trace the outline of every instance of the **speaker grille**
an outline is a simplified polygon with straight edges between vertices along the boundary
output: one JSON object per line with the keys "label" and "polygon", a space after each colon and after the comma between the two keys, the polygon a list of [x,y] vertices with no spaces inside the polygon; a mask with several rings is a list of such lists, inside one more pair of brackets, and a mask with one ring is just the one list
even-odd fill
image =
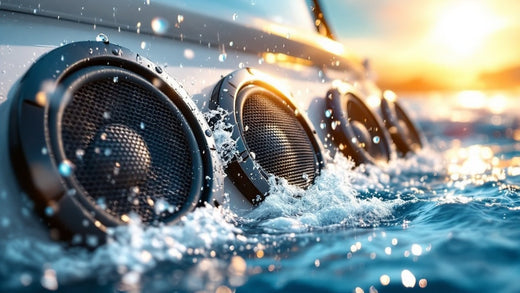
{"label": "speaker grille", "polygon": [[143,223],[169,220],[189,199],[192,186],[197,185],[193,181],[202,176],[195,176],[193,166],[195,151],[189,137],[195,137],[181,112],[166,96],[143,80],[129,73],[119,74],[115,76],[105,75],[101,78],[91,78],[87,81],[71,88],[71,100],[65,107],[61,122],[62,143],[66,157],[76,166],[74,175],[85,192],[87,198],[117,218],[134,211],[140,216]]}
{"label": "speaker grille", "polygon": [[291,184],[304,188],[310,185],[318,172],[318,159],[308,135],[294,111],[279,97],[265,90],[258,90],[253,92],[244,100],[242,111],[242,124],[245,140],[251,152],[255,153],[255,160],[268,172],[285,179]]}

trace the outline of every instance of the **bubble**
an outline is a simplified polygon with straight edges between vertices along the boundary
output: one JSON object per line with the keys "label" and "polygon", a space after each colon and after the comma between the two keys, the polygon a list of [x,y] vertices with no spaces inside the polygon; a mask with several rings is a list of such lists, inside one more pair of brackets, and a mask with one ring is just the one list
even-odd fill
{"label": "bubble", "polygon": [[185,58],[190,60],[194,58],[195,56],[195,52],[191,49],[185,49],[184,52],[184,56]]}
{"label": "bubble", "polygon": [[379,144],[380,142],[380,137],[378,136],[374,136],[372,140],[374,144]]}
{"label": "bubble", "polygon": [[24,286],[28,286],[32,283],[33,279],[31,275],[27,273],[22,273],[20,277],[20,283]]}
{"label": "bubble", "polygon": [[51,206],[47,206],[44,211],[45,215],[49,217],[53,216],[55,212],[54,208]]}
{"label": "bubble", "polygon": [[168,210],[169,204],[168,202],[163,199],[159,199],[155,202],[154,209],[154,210],[157,215],[159,215],[164,212]]}
{"label": "bubble", "polygon": [[106,43],[104,44],[108,44],[109,43],[109,39],[108,36],[102,33],[99,33],[96,37],[96,41]]}
{"label": "bubble", "polygon": [[169,27],[169,23],[165,18],[159,17],[155,17],[151,22],[151,26],[154,33],[161,35],[166,33]]}
{"label": "bubble", "polygon": [[411,250],[412,254],[416,256],[420,256],[422,253],[422,248],[421,246],[417,244],[413,244],[411,248]]}
{"label": "bubble", "polygon": [[7,217],[3,217],[0,222],[0,225],[5,228],[9,226],[10,224],[10,219]]}
{"label": "bubble", "polygon": [[332,116],[333,110],[331,109],[326,109],[325,112],[325,117],[330,118]]}
{"label": "bubble", "polygon": [[218,58],[219,62],[224,62],[227,58],[227,54],[225,53],[221,53]]}
{"label": "bubble", "polygon": [[380,283],[384,286],[385,286],[389,285],[390,281],[390,277],[387,275],[385,274],[380,276]]}
{"label": "bubble", "polygon": [[406,269],[401,272],[401,277],[403,286],[407,288],[412,288],[415,286],[416,280],[415,275],[414,277],[413,273]]}
{"label": "bubble", "polygon": [[107,208],[106,203],[105,197],[100,197],[96,200],[96,204],[102,209],[105,210]]}
{"label": "bubble", "polygon": [[60,163],[58,168],[59,170],[59,172],[62,176],[67,177],[71,176],[73,169],[73,164],[72,162],[68,160],[65,160]]}
{"label": "bubble", "polygon": [[46,269],[42,277],[41,282],[42,287],[43,287],[48,290],[52,290],[53,291],[58,289],[58,283],[56,275],[56,272],[52,269]]}

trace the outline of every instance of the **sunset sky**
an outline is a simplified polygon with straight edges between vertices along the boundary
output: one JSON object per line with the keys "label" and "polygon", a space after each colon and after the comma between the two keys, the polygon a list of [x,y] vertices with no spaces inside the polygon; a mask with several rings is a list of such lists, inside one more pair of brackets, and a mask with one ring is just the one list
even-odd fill
{"label": "sunset sky", "polygon": [[326,14],[333,20],[331,24],[336,37],[358,54],[369,58],[380,83],[383,87],[392,87],[398,90],[460,89],[511,89],[520,85],[520,0],[423,0],[419,1],[407,0],[326,0],[323,8]]}

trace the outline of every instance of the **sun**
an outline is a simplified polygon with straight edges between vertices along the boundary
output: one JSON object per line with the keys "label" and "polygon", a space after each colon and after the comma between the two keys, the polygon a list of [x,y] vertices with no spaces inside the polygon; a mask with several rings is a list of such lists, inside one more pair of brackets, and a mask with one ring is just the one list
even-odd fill
{"label": "sun", "polygon": [[483,1],[468,1],[455,2],[441,11],[437,18],[432,35],[434,42],[443,47],[452,53],[461,56],[467,56],[474,52],[483,45],[483,44],[490,35],[501,27],[501,21],[500,17],[496,15],[487,7]]}

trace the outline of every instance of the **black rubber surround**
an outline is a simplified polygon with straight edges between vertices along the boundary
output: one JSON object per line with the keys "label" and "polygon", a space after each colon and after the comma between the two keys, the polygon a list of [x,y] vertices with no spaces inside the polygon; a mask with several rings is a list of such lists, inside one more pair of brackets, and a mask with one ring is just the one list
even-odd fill
{"label": "black rubber surround", "polygon": [[144,225],[168,224],[174,222],[196,206],[209,201],[216,195],[222,193],[222,176],[211,130],[191,99],[183,89],[159,67],[142,57],[116,45],[100,42],[77,42],[55,49],[38,60],[23,77],[16,92],[11,115],[10,132],[12,139],[10,143],[12,162],[22,186],[35,201],[37,208],[59,228],[65,238],[74,234],[99,236],[100,240],[104,240],[106,228],[124,224],[136,213]]}
{"label": "black rubber surround", "polygon": [[232,138],[236,143],[237,154],[226,167],[226,172],[233,183],[254,206],[259,203],[267,196],[270,187],[268,180],[269,174],[286,179],[289,183],[305,189],[312,184],[323,166],[322,147],[312,125],[286,94],[274,87],[265,75],[251,69],[247,68],[232,73],[221,80],[214,90],[211,98],[210,109],[214,110],[220,108],[232,114],[225,117],[226,123],[233,125]]}
{"label": "black rubber surround", "polygon": [[328,122],[329,128],[332,134],[334,143],[345,156],[352,158],[357,165],[364,163],[386,163],[391,159],[392,151],[390,144],[390,139],[383,124],[380,120],[368,107],[354,90],[340,93],[337,89],[332,89],[327,93],[326,100],[325,118]]}
{"label": "black rubber surround", "polygon": [[384,122],[399,153],[404,156],[409,152],[418,152],[423,146],[423,140],[420,133],[415,126],[406,113],[402,108],[397,101],[391,101],[383,97],[381,100],[381,111]]}

